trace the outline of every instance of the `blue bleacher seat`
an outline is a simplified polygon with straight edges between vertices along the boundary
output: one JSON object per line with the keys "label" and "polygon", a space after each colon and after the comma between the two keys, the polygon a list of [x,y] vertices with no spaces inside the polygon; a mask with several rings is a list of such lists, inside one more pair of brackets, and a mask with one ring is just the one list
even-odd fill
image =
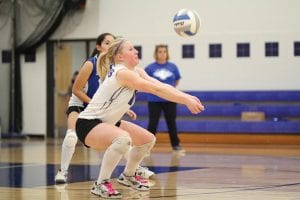
{"label": "blue bleacher seat", "polygon": [[[185,91],[200,98],[202,102],[205,106],[206,110],[198,115],[192,115],[184,105],[178,105],[178,114],[177,123],[179,132],[187,132],[226,133],[277,133],[300,134],[300,91],[296,90],[291,91]],[[137,104],[132,108],[138,115],[138,120],[134,122],[146,128],[148,121],[147,97],[145,93],[137,93]],[[241,113],[245,111],[257,111],[264,112],[266,117],[266,121],[252,122],[246,122],[240,120]],[[163,116],[160,121],[158,131],[167,132],[167,128]]]}

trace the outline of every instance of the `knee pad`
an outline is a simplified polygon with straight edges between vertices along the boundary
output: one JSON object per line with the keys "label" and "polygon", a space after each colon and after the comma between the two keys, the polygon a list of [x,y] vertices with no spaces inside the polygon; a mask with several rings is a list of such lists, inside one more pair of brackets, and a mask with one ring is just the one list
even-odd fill
{"label": "knee pad", "polygon": [[121,136],[123,137],[119,137],[113,140],[111,145],[110,146],[112,149],[118,152],[123,155],[128,151],[131,146],[132,141],[130,137],[125,137]]}
{"label": "knee pad", "polygon": [[146,153],[145,154],[149,152],[153,147],[156,141],[156,139],[154,136],[153,140],[145,144],[138,146],[135,147],[142,153]]}
{"label": "knee pad", "polygon": [[64,139],[64,142],[63,143],[67,146],[65,147],[71,148],[76,146],[78,139],[77,135],[76,135],[75,131],[74,131],[70,129],[68,129],[66,135]]}

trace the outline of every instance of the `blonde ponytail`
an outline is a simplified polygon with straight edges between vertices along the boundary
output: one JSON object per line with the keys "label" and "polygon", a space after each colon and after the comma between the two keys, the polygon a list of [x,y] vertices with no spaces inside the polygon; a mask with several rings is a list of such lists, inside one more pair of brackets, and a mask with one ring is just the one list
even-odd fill
{"label": "blonde ponytail", "polygon": [[110,65],[115,65],[115,55],[121,51],[123,47],[123,43],[128,40],[126,40],[123,38],[118,38],[111,42],[111,43],[107,51],[100,54],[100,58],[98,58],[97,63],[97,71],[100,77],[101,82],[103,82],[106,76],[110,69]]}
{"label": "blonde ponytail", "polygon": [[110,64],[109,59],[107,53],[107,52],[100,54],[100,58],[98,58],[97,63],[97,70],[98,74],[100,77],[101,82],[103,82],[109,70],[109,66]]}

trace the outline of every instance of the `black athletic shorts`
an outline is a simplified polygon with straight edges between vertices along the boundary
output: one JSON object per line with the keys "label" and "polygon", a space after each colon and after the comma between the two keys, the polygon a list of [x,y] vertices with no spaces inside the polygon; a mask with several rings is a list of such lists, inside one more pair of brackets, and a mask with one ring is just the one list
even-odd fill
{"label": "black athletic shorts", "polygon": [[76,112],[79,113],[83,111],[84,109],[84,107],[76,106],[72,106],[68,107],[68,108],[66,112],[67,116],[68,115],[72,112]]}
{"label": "black athletic shorts", "polygon": [[[78,118],[76,124],[76,133],[78,138],[85,146],[89,148],[90,147],[85,144],[85,139],[89,132],[96,126],[101,123],[102,123],[102,120],[100,119],[86,119]],[[118,127],[119,127],[121,123],[121,121],[119,121],[114,125]]]}

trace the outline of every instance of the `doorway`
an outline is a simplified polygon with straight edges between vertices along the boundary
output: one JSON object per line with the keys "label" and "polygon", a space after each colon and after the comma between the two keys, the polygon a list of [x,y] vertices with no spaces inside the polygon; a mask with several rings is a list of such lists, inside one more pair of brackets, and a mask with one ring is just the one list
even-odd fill
{"label": "doorway", "polygon": [[67,118],[66,111],[68,106],[68,102],[71,94],[72,86],[72,77],[75,71],[79,71],[82,65],[85,61],[91,54],[95,46],[96,39],[89,40],[69,40],[51,41],[47,43],[47,137],[64,137],[65,133],[67,129]]}

